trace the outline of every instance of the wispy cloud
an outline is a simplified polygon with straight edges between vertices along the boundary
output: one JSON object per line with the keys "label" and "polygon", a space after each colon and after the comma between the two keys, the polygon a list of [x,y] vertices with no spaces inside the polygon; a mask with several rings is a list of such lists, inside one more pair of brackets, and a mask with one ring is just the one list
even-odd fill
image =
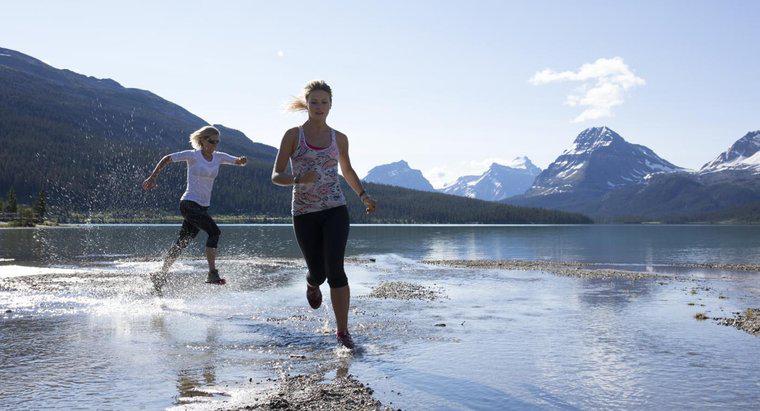
{"label": "wispy cloud", "polygon": [[551,69],[545,69],[534,74],[528,81],[534,85],[542,85],[557,82],[574,82],[581,83],[574,94],[567,95],[565,104],[574,107],[583,107],[584,111],[573,120],[573,122],[580,122],[612,116],[612,108],[623,104],[627,91],[634,87],[645,85],[645,80],[635,75],[621,57],[616,57],[608,59],[601,58],[592,63],[583,64],[577,71],[566,71],[558,72]]}

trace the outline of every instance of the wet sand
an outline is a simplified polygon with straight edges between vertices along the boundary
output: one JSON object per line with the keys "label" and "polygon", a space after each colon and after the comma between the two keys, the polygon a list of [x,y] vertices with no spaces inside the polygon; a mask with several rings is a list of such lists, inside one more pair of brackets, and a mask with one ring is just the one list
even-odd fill
{"label": "wet sand", "polygon": [[434,301],[445,297],[444,291],[407,282],[395,281],[388,281],[380,284],[374,288],[368,296],[372,298],[406,300],[421,300]]}
{"label": "wet sand", "polygon": [[716,318],[715,320],[720,324],[734,327],[753,335],[760,337],[760,308],[749,308],[742,312],[737,312],[733,318]]}
{"label": "wet sand", "polygon": [[237,409],[250,410],[383,410],[391,410],[391,408],[385,407],[376,399],[372,397],[373,390],[359,381],[352,375],[339,376],[326,384],[323,375],[319,374],[306,375],[285,376],[276,391],[267,396],[259,402]]}
{"label": "wet sand", "polygon": [[470,268],[516,270],[528,270],[548,272],[556,275],[579,278],[623,278],[633,280],[661,278],[670,278],[671,276],[660,274],[613,269],[599,269],[589,268],[588,264],[576,262],[560,262],[538,261],[512,260],[423,260],[422,262],[426,264],[458,268]]}

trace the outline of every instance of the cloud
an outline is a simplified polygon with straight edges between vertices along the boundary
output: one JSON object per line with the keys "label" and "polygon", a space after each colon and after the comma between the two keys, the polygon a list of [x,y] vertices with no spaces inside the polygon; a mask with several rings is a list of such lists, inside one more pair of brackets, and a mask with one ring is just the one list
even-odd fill
{"label": "cloud", "polygon": [[557,72],[551,69],[545,69],[535,73],[528,81],[534,85],[541,85],[558,82],[581,82],[575,93],[567,96],[565,104],[572,107],[584,107],[584,111],[573,120],[573,122],[580,122],[612,116],[612,108],[623,104],[627,91],[634,87],[644,85],[646,81],[633,73],[620,56],[609,59],[601,58],[592,63],[583,64],[577,71],[567,71]]}

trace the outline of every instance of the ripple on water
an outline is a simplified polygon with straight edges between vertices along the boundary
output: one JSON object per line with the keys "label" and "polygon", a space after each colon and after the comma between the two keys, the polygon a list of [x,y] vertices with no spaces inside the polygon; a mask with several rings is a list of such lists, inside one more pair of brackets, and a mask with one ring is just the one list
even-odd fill
{"label": "ripple on water", "polygon": [[[754,384],[760,377],[751,356],[760,346],[754,336],[709,322],[697,323],[687,302],[700,297],[708,310],[755,302],[754,298],[713,279],[705,279],[694,296],[684,284],[662,285],[655,280],[625,281],[561,278],[540,272],[432,268],[392,256],[377,259],[379,269],[367,262],[347,266],[355,299],[350,315],[352,334],[361,348],[352,353],[336,346],[329,300],[318,311],[307,308],[303,294],[303,266],[267,259],[223,261],[231,285],[215,288],[203,284],[204,261],[185,260],[173,270],[165,298],[152,297],[147,274],[158,266],[156,262],[126,261],[106,264],[26,269],[27,275],[8,275],[0,265],[1,307],[14,311],[0,320],[0,349],[12,365],[0,367],[0,380],[14,380],[0,406],[7,408],[21,404],[90,405],[94,399],[106,408],[163,408],[172,404],[198,407],[247,403],[270,390],[287,375],[319,373],[328,381],[350,372],[373,387],[378,398],[404,408],[445,407],[499,407],[630,408],[714,405],[749,407],[760,399]],[[433,300],[366,299],[375,287],[391,280],[444,291],[448,298]],[[703,388],[715,383],[726,389],[706,396]]]}

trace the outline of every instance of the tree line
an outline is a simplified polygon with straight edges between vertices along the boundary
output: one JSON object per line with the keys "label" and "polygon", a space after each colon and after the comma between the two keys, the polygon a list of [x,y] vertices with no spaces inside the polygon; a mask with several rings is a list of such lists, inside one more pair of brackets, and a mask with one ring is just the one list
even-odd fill
{"label": "tree line", "polygon": [[5,199],[0,196],[0,221],[9,221],[11,226],[33,226],[44,222],[47,210],[47,204],[46,195],[44,191],[39,192],[35,203],[31,206],[19,205],[17,199],[15,190],[12,186],[8,192]]}

